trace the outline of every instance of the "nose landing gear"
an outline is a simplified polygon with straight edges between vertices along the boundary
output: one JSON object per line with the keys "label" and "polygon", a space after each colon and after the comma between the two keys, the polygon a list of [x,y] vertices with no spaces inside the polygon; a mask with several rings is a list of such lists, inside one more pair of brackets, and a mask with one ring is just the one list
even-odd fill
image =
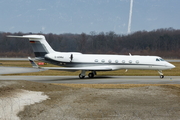
{"label": "nose landing gear", "polygon": [[164,77],[164,75],[160,75],[160,78],[163,79]]}
{"label": "nose landing gear", "polygon": [[164,77],[164,76],[161,70],[159,70],[158,73],[160,74],[160,78],[163,79]]}

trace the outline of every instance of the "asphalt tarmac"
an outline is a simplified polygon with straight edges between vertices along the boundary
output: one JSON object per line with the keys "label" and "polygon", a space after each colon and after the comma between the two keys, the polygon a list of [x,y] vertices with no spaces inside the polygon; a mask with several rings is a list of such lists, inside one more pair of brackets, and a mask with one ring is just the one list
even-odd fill
{"label": "asphalt tarmac", "polygon": [[165,78],[161,79],[160,80],[159,76],[97,76],[93,78],[89,78],[87,77],[84,79],[79,79],[78,76],[0,76],[0,80],[24,80],[37,82],[48,83],[60,83],[77,84],[180,84],[180,76],[165,76]]}
{"label": "asphalt tarmac", "polygon": [[30,73],[34,72],[45,71],[43,69],[39,69],[31,67],[9,67],[5,66],[4,68],[4,66],[0,66],[0,75],[5,74],[9,74],[22,73]]}

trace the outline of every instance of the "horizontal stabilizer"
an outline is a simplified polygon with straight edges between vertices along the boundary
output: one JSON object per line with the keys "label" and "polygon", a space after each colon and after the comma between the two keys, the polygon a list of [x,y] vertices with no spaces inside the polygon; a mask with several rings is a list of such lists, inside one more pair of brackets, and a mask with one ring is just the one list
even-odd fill
{"label": "horizontal stabilizer", "polygon": [[32,57],[28,57],[29,60],[33,68],[41,68],[30,58]]}
{"label": "horizontal stabilizer", "polygon": [[9,35],[6,37],[18,38],[22,38],[35,39],[41,39],[45,37],[41,35],[29,35],[17,36]]}

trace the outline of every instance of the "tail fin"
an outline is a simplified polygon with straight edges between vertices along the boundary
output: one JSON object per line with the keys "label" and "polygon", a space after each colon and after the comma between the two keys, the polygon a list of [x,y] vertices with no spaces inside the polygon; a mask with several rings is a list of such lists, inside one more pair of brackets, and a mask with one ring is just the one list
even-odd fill
{"label": "tail fin", "polygon": [[42,35],[25,35],[21,36],[6,36],[8,37],[23,38],[28,38],[30,43],[31,43],[35,56],[36,57],[44,57],[45,55],[46,54],[55,52],[47,42],[44,36]]}

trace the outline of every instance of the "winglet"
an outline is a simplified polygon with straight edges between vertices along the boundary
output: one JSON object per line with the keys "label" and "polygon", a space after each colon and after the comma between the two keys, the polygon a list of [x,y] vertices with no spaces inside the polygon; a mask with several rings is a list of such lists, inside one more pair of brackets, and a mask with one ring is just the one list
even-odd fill
{"label": "winglet", "polygon": [[41,68],[30,58],[32,57],[28,57],[29,60],[33,68]]}

